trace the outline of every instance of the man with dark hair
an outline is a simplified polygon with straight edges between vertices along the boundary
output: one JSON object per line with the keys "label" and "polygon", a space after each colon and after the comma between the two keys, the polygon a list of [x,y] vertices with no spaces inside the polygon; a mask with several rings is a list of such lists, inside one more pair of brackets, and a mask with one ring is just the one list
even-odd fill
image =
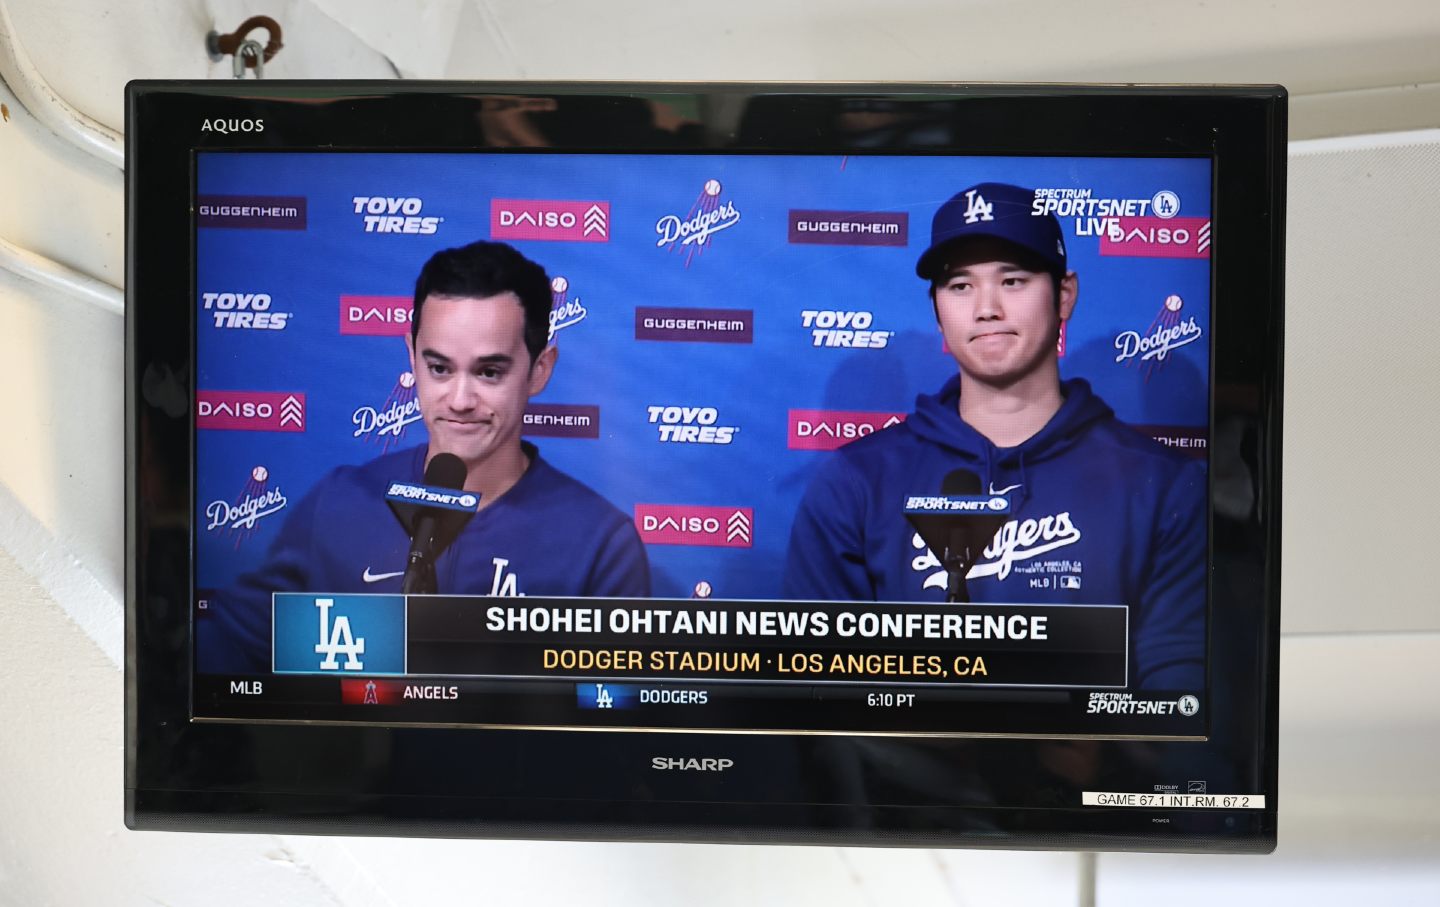
{"label": "man with dark hair", "polygon": [[945,601],[948,573],[902,514],[906,496],[939,494],[957,469],[979,476],[983,494],[1009,497],[1010,513],[965,577],[971,600],[981,602],[1129,605],[1131,685],[1155,689],[1199,690],[1203,685],[1205,648],[1206,478],[1202,463],[1185,458],[1123,424],[1083,379],[1060,380],[1057,349],[1060,327],[1074,313],[1079,277],[1068,269],[1063,235],[1055,216],[1032,212],[1033,191],[987,182],[961,192],[942,205],[933,218],[931,244],[918,260],[915,273],[927,282],[940,330],[959,370],[935,395],[921,395],[907,421],[848,444],[822,465],[803,498],[792,531],[783,593],[796,600]]}
{"label": "man with dark hair", "polygon": [[318,482],[286,521],[261,566],[213,601],[206,619],[197,623],[199,669],[211,673],[268,673],[272,592],[399,592],[410,539],[385,500],[392,482],[423,483],[428,463],[440,453],[455,455],[466,467],[464,489],[479,498],[479,509],[433,564],[438,590],[448,594],[645,597],[650,593],[649,562],[632,520],[593,491],[548,464],[521,434],[527,402],[546,387],[559,353],[549,342],[550,282],[543,268],[504,243],[478,242],[436,253],[424,266],[416,282],[411,331],[406,340],[420,409],[429,435],[426,444],[384,455],[362,465],[338,467]]}

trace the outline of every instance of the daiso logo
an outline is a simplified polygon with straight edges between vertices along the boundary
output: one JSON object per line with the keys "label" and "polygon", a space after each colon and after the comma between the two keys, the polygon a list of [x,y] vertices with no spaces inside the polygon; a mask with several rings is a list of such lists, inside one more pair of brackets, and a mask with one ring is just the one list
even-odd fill
{"label": "daiso logo", "polygon": [[346,335],[387,336],[404,336],[409,334],[413,315],[413,298],[408,296],[341,295],[340,300],[339,317],[340,333]]}
{"label": "daiso logo", "polygon": [[610,214],[610,203],[606,201],[539,199],[493,199],[491,203],[491,237],[495,239],[586,242],[609,242]]}
{"label": "daiso logo", "polygon": [[858,439],[898,424],[904,420],[906,413],[809,410],[790,410],[788,416],[788,449],[815,450],[834,450]]}
{"label": "daiso logo", "polygon": [[196,429],[241,430],[287,432],[305,432],[305,394],[296,392],[231,391],[202,391],[197,391],[196,418]]}
{"label": "daiso logo", "polygon": [[635,524],[643,542],[650,544],[681,545],[740,548],[752,547],[753,519],[753,507],[726,507],[691,505],[637,504],[635,508]]}

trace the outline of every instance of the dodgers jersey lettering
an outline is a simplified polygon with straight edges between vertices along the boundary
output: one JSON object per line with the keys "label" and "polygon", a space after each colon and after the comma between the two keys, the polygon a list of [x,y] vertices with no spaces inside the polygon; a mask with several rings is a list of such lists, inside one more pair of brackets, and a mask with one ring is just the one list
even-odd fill
{"label": "dodgers jersey lettering", "polygon": [[[264,673],[270,670],[272,592],[364,593],[400,593],[410,538],[385,502],[385,491],[393,481],[422,481],[426,449],[423,445],[387,454],[362,465],[339,467],[324,478],[299,502],[270,549],[262,566],[216,597],[204,618],[196,622],[198,670],[209,673]],[[472,517],[456,539],[435,562],[438,587],[445,594],[640,597],[650,595],[650,574],[645,550],[631,519],[592,490],[546,463],[528,441],[523,445],[532,462],[514,487]]]}
{"label": "dodgers jersey lettering", "polygon": [[1038,434],[1014,448],[998,448],[958,416],[959,378],[957,374],[935,395],[920,395],[911,418],[837,449],[818,469],[800,505],[792,531],[783,594],[792,600],[945,601],[946,570],[902,515],[906,496],[938,493],[948,472],[964,468],[980,475],[983,493],[1009,495],[1012,512],[966,577],[973,602],[1129,605],[1132,687],[1200,690],[1205,676],[1206,477],[1204,464],[1179,455],[1121,423],[1082,379],[1062,383],[1063,406]]}

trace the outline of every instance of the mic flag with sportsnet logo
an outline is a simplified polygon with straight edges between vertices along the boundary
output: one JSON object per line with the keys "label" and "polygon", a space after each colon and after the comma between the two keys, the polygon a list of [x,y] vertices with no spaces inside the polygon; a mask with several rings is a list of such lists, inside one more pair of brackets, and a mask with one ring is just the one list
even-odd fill
{"label": "mic flag with sportsnet logo", "polygon": [[[479,507],[480,495],[462,489],[465,478],[465,467],[458,458],[444,453],[433,458],[426,470],[426,484],[397,480],[389,483],[385,495],[387,504],[413,541],[418,530],[426,532],[430,538],[428,559],[432,564],[458,536]],[[423,524],[428,517],[430,524]]]}

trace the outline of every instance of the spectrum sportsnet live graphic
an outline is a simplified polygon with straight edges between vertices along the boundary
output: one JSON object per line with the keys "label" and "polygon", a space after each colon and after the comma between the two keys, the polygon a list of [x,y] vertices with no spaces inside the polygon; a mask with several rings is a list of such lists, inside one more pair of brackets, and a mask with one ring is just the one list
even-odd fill
{"label": "spectrum sportsnet live graphic", "polygon": [[[550,465],[586,486],[629,518],[645,545],[654,595],[690,598],[701,581],[714,599],[777,597],[797,509],[816,472],[847,448],[910,423],[919,396],[934,394],[958,367],[937,326],[929,285],[915,271],[939,203],[985,181],[1022,186],[1032,210],[1058,219],[1067,268],[1078,274],[1079,300],[1056,341],[1062,379],[1082,378],[1121,421],[1178,455],[1206,463],[1209,447],[1211,253],[1216,237],[1209,162],[1203,159],[1100,159],[787,155],[365,154],[201,152],[197,159],[195,444],[197,583],[222,590],[263,563],[268,546],[328,474],[428,444],[424,364],[410,359],[416,277],[433,253],[475,241],[504,242],[545,269],[550,309],[541,330],[558,352],[543,390],[500,418]],[[993,561],[1011,583],[1045,579],[1079,595],[1089,588],[1070,555],[1097,535],[1094,520],[1045,501],[1021,503],[1010,542],[996,541]],[[943,593],[944,571],[934,553],[907,538],[901,572],[926,594]],[[485,369],[457,363],[479,389]],[[906,495],[939,495],[939,485],[905,490]]]}

